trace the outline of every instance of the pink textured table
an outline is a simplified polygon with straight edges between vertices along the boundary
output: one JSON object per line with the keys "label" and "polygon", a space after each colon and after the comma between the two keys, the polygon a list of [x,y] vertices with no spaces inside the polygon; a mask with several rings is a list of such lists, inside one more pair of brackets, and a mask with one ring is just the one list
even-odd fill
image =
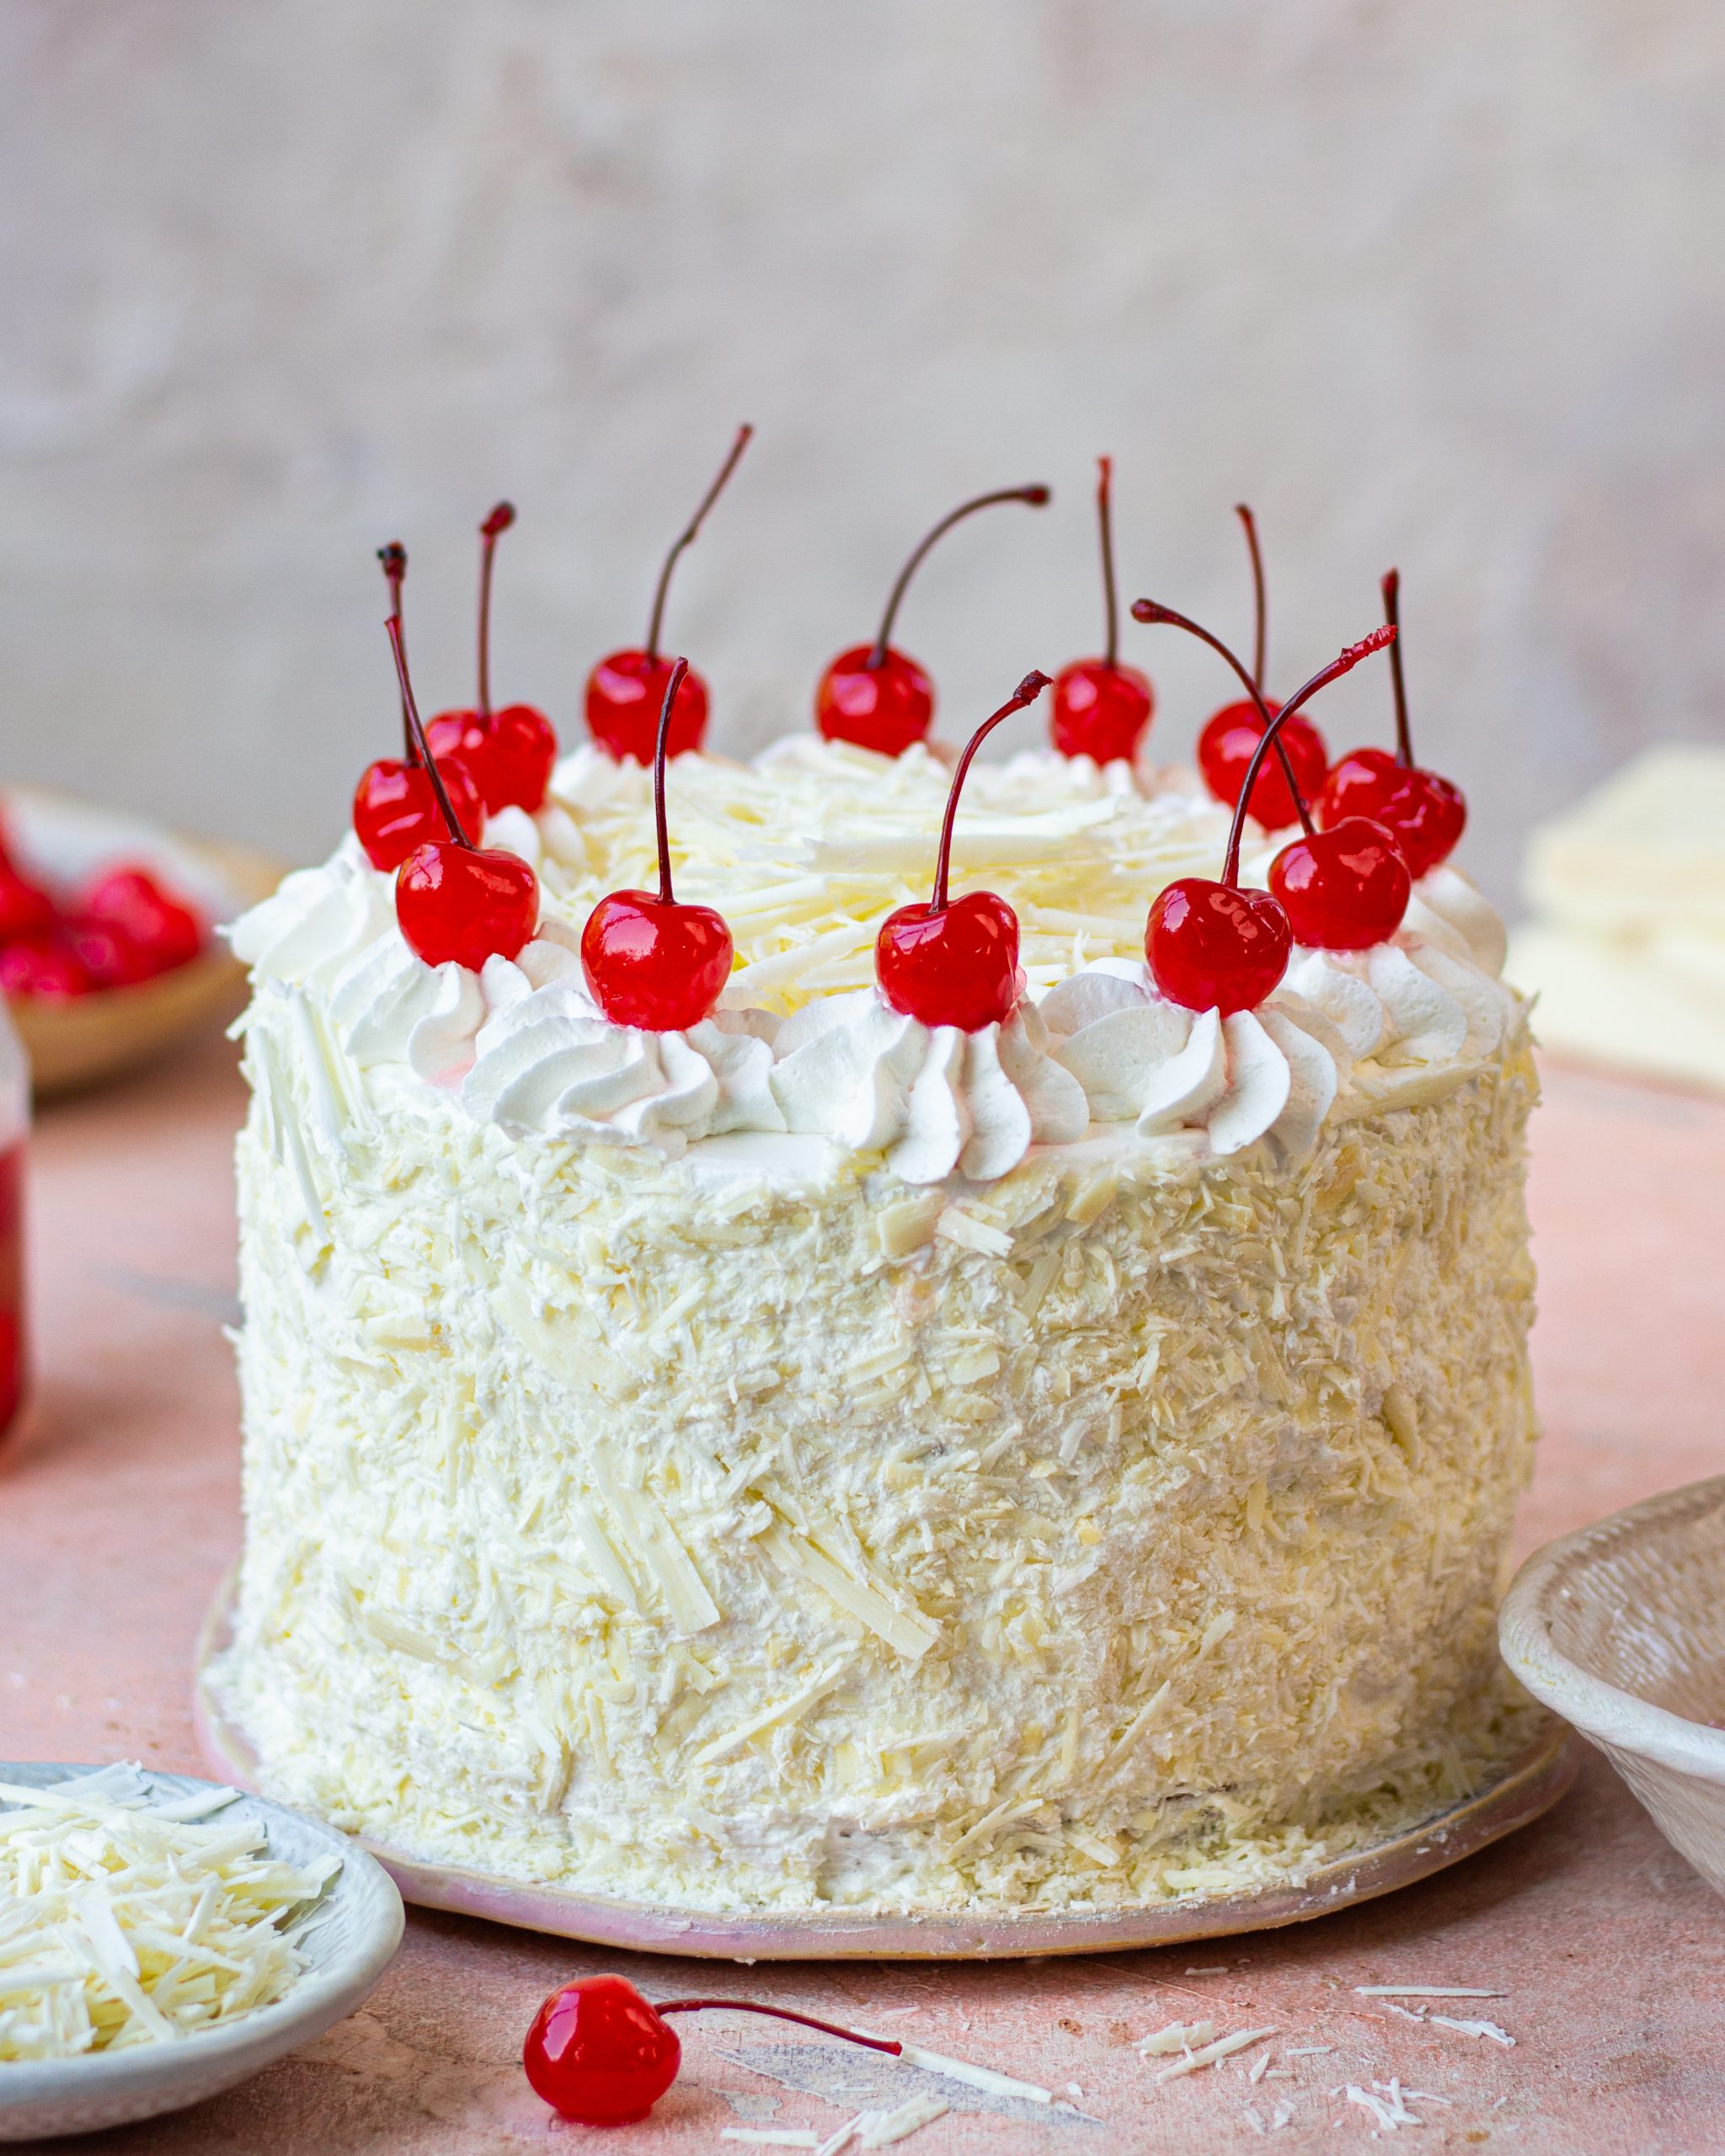
{"label": "pink textured table", "polygon": [[[1291,1930],[1193,1949],[969,1968],[888,1964],[764,1968],[638,1961],[628,1971],[649,1993],[753,1993],[1044,2084],[1094,2120],[988,2096],[776,2025],[708,2016],[684,2023],[685,2073],[650,2123],[597,2139],[553,2121],[520,2077],[517,2042],[539,1997],[563,1977],[621,1960],[460,1919],[411,1914],[404,1951],[364,2012],[241,2090],[176,2117],[74,2145],[138,2156],[413,2151],[458,2156],[542,2148],[740,2151],[725,2127],[832,2131],[853,2112],[927,2089],[953,2108],[904,2145],[916,2156],[1092,2155],[1345,2148],[1381,2131],[1344,2089],[1398,2079],[1426,2127],[1415,2148],[1498,2148],[1533,2156],[1706,2156],[1725,2143],[1725,1908],[1671,1849],[1592,1754],[1576,1791],[1543,1822],[1442,1876],[1383,1901]],[[50,1111],[37,1135],[34,1235],[41,1394],[33,1430],[0,1468],[0,1755],[93,1760],[131,1756],[195,1772],[188,1666],[201,1612],[238,1544],[236,1395],[222,1326],[233,1289],[228,1145],[243,1103],[228,1051],[213,1043],[120,1091]],[[1534,1203],[1542,1283],[1536,1356],[1547,1436],[1522,1525],[1525,1548],[1645,1494],[1719,1470],[1725,1360],[1720,1223],[1725,1187],[1725,1107],[1553,1070],[1537,1131]],[[1161,2085],[1130,2040],[1177,2019],[1278,2033],[1222,2067]],[[1481,1985],[1504,1996],[1438,2008],[1500,2024],[1514,2047],[1402,2016],[1354,1987],[1384,1983]]]}

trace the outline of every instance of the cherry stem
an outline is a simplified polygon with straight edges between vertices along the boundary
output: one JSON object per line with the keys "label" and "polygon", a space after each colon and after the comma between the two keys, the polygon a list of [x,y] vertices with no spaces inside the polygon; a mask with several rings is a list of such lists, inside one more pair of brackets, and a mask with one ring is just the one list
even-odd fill
{"label": "cherry stem", "polygon": [[697,1998],[657,2003],[653,2009],[661,2016],[676,2013],[720,2009],[758,2014],[789,2021],[895,2057],[902,2055],[903,2047],[901,2041],[866,2036],[825,2020],[782,2008],[718,1998]]}
{"label": "cherry stem", "polygon": [[959,801],[968,771],[978,748],[990,732],[1007,718],[1033,702],[1050,683],[1050,676],[1034,670],[1023,679],[1012,697],[975,729],[961,755],[952,780],[940,840],[931,914],[943,912],[948,905],[948,884],[951,847]]}
{"label": "cherry stem", "polygon": [[696,539],[703,520],[726,486],[753,434],[753,426],[745,423],[740,427],[729,455],[686,528],[674,542],[663,564],[654,596],[647,639],[646,656],[656,662],[663,615],[673,570],[682,551]]}
{"label": "cherry stem", "polygon": [[1098,457],[1097,503],[1107,632],[1104,662],[1111,670],[1116,667],[1118,649],[1118,606],[1114,556],[1111,506],[1112,458]]}
{"label": "cherry stem", "polygon": [[478,632],[478,707],[482,718],[489,718],[492,712],[489,675],[489,630],[493,568],[497,538],[515,522],[516,512],[512,504],[505,500],[495,506],[479,526],[482,542],[482,556]]}
{"label": "cherry stem", "polygon": [[1314,828],[1308,808],[1284,745],[1276,738],[1272,714],[1258,685],[1230,648],[1196,622],[1146,598],[1135,601],[1131,610],[1135,619],[1146,622],[1158,622],[1178,627],[1198,638],[1226,659],[1247,690],[1267,729],[1267,738],[1274,739],[1279,764],[1306,835],[1311,836]]}
{"label": "cherry stem", "polygon": [[963,503],[936,524],[919,543],[904,565],[889,595],[877,638],[864,664],[868,670],[878,670],[884,662],[896,614],[914,574],[932,547],[953,526],[981,509],[1001,503],[1020,502],[1039,507],[1046,505],[1052,497],[1047,485],[1033,485],[991,492]]}
{"label": "cherry stem", "polygon": [[1265,576],[1254,514],[1247,504],[1237,504],[1235,510],[1245,529],[1252,574],[1255,617],[1252,677],[1254,684],[1261,690],[1264,676],[1267,651],[1267,601]]}
{"label": "cherry stem", "polygon": [[[1303,684],[1281,707],[1253,751],[1235,810],[1222,878],[1229,887],[1237,887],[1239,857],[1247,808],[1263,759],[1283,725],[1299,708],[1322,688],[1348,672],[1362,660],[1394,642],[1397,633],[1395,627],[1386,624],[1371,632],[1363,641],[1344,648],[1338,657]],[[1312,835],[1310,823],[1305,826],[1308,835]]]}
{"label": "cherry stem", "polygon": [[1399,631],[1399,572],[1393,568],[1382,577],[1381,586],[1386,623],[1397,633],[1391,648],[1391,664],[1397,724],[1397,760],[1404,768],[1413,768],[1413,763]]}
{"label": "cherry stem", "polygon": [[410,736],[417,749],[419,760],[425,769],[452,841],[471,851],[474,848],[454,808],[425,736],[411,687],[399,619],[393,616],[386,623],[396,667],[403,707],[409,723]]}
{"label": "cherry stem", "polygon": [[656,741],[654,777],[656,834],[660,873],[659,903],[668,905],[674,904],[665,796],[667,740],[672,710],[690,664],[686,658],[679,657],[674,661],[661,707]]}
{"label": "cherry stem", "polygon": [[[408,563],[407,552],[400,542],[392,542],[377,550],[390,593],[390,618],[400,630],[403,622],[402,595]],[[405,693],[401,698],[401,712],[405,747],[405,760],[410,767],[419,765],[419,752],[409,720],[409,708]]]}

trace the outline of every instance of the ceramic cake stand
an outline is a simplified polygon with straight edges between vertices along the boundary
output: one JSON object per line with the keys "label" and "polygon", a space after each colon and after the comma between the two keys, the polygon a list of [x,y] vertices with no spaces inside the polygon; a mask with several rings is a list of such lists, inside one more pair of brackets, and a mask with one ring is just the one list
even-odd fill
{"label": "ceramic cake stand", "polygon": [[[683,1909],[597,1896],[423,1860],[362,1837],[359,1844],[388,1870],[407,1902],[579,1940],[633,1951],[738,1961],[857,1959],[1001,1959],[1153,1947],[1288,1925],[1390,1892],[1438,1872],[1538,1817],[1567,1792],[1578,1769],[1579,1746],[1565,1725],[1552,1717],[1530,1747],[1471,1798],[1311,1875],[1305,1885],[1089,1913],[977,1916],[823,1911],[753,1913]],[[209,1764],[228,1782],[259,1795],[257,1761],[246,1738],[225,1717],[205,1673],[229,1639],[235,1580],[231,1573],[216,1593],[199,1644],[195,1708],[199,1739]]]}

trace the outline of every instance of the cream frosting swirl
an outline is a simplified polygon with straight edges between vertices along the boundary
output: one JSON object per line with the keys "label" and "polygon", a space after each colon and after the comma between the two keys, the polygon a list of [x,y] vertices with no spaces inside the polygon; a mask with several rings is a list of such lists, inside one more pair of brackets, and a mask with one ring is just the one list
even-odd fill
{"label": "cream frosting swirl", "polygon": [[1017,1165],[1033,1143],[1065,1144],[1083,1136],[1090,1118],[1084,1088],[1049,1057],[1047,1032],[1035,1006],[1023,1002],[1007,1021],[969,1033],[953,1027],[929,1027],[891,1009],[872,989],[809,1005],[780,1025],[771,1081],[788,1130],[822,1134],[852,1151],[884,1151],[887,1166],[907,1182],[927,1185],[956,1173],[977,1181],[996,1180]]}

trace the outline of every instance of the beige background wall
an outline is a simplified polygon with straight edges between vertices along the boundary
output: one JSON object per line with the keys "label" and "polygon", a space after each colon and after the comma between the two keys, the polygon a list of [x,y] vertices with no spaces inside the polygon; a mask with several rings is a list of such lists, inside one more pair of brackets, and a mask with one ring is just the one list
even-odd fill
{"label": "beige background wall", "polygon": [[[670,631],[714,680],[719,745],[746,746],[805,718],[809,681],[833,648],[867,632],[899,555],[924,523],[967,490],[1044,477],[1057,505],[973,526],[927,575],[903,631],[942,679],[949,735],[1036,662],[1051,666],[1096,643],[1088,460],[1118,456],[1124,579],[1245,634],[1245,580],[1228,505],[1243,492],[1259,505],[1273,556],[1279,679],[1296,678],[1375,619],[1376,574],[1399,559],[1423,742],[1477,804],[1474,862],[1505,891],[1520,829],[1650,737],[1717,732],[1725,707],[1724,13],[1687,0],[13,0],[0,14],[0,636],[7,767],[307,854],[328,842],[359,764],[391,742],[393,718],[371,549],[398,532],[414,552],[410,623],[428,703],[465,688],[473,523],[500,492],[521,506],[499,589],[500,686],[540,699],[573,736],[581,675],[600,649],[639,637],[657,555],[743,416],[761,437],[682,579]],[[1213,662],[1166,632],[1138,632],[1172,752],[1222,690]],[[1329,706],[1342,735],[1382,723],[1381,683],[1354,681]]]}

